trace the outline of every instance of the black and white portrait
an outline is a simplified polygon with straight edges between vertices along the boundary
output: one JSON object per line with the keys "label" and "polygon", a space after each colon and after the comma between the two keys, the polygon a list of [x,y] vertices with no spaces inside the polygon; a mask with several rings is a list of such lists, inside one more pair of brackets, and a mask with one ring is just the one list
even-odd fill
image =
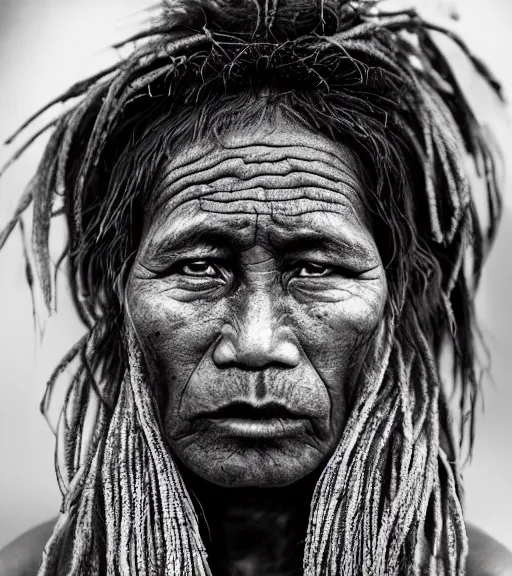
{"label": "black and white portrait", "polygon": [[509,67],[511,8],[506,1],[364,0],[175,0],[92,3],[23,0],[0,5],[0,134],[5,142],[0,159],[0,462],[0,576],[292,576],[504,576],[512,573],[512,507],[510,303],[510,132],[507,97],[512,81]]}

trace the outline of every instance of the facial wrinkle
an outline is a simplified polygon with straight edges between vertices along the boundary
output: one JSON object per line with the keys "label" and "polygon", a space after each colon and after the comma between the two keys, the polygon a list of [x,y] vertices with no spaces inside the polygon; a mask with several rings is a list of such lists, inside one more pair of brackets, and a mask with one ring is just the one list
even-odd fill
{"label": "facial wrinkle", "polygon": [[298,215],[318,211],[350,215],[362,226],[369,226],[361,220],[358,213],[354,211],[348,200],[341,202],[333,201],[329,194],[322,190],[305,188],[301,189],[284,189],[272,191],[261,189],[231,193],[227,196],[220,194],[213,194],[199,199],[199,203],[202,210],[209,212],[225,213],[230,214],[237,212],[247,214],[255,213],[271,215]]}
{"label": "facial wrinkle", "polygon": [[[316,174],[305,169],[310,166],[302,166],[301,170],[287,169],[278,174],[275,165],[258,166],[259,174],[245,178],[238,175],[211,180],[207,182],[202,181],[202,174],[196,175],[195,181],[181,191],[176,193],[177,197],[181,192],[190,195],[191,190],[197,190],[200,196],[206,196],[210,194],[227,195],[234,191],[261,189],[283,189],[306,188],[306,187],[323,189],[332,193],[339,194],[356,198],[360,197],[362,186],[356,182],[349,175],[341,174],[336,177],[331,174],[322,174],[318,169]],[[333,201],[336,201],[336,196],[333,196]]]}
{"label": "facial wrinkle", "polygon": [[[310,359],[308,354],[304,348],[298,340],[297,345],[301,354],[303,358],[309,366],[310,370],[318,376],[327,392],[328,406],[328,418],[331,423],[334,417],[334,413],[333,412],[335,403],[334,403],[331,395],[332,393],[332,388],[322,372]],[[313,426],[317,428],[316,422],[313,422]]]}
{"label": "facial wrinkle", "polygon": [[265,374],[262,370],[258,374],[256,387],[255,392],[255,398],[258,400],[264,400],[266,393],[265,378]]}
{"label": "facial wrinkle", "polygon": [[[203,200],[192,209],[185,209],[187,224],[176,229],[173,223],[181,221],[179,212],[158,220],[158,226],[154,226],[144,244],[147,248],[143,251],[154,265],[160,266],[194,250],[194,254],[208,256],[219,250],[242,253],[255,245],[256,241],[262,241],[270,251],[276,254],[294,252],[313,252],[318,251],[341,257],[347,262],[352,262],[359,268],[366,270],[377,263],[376,256],[377,250],[369,228],[362,223],[358,212],[343,205],[294,198],[285,200],[260,202],[250,201],[211,202]],[[269,234],[268,239],[262,235],[256,236],[260,223],[259,218],[264,216],[270,217],[265,219],[265,228]],[[210,219],[207,213],[215,213],[219,218]],[[317,216],[312,220],[316,211],[323,216]],[[339,214],[343,215],[343,221],[339,222]]]}
{"label": "facial wrinkle", "polygon": [[[317,152],[316,139],[297,126],[297,135],[274,132],[275,141],[255,138],[245,130],[232,148],[201,155],[180,174],[169,173],[175,185],[165,190],[148,212],[139,258],[156,271],[133,278],[133,298],[138,304],[138,321],[148,335],[158,329],[164,335],[155,342],[148,338],[165,370],[172,401],[165,414],[166,436],[176,457],[198,474],[225,485],[266,486],[293,482],[316,469],[332,453],[343,429],[346,412],[343,385],[354,376],[356,359],[350,357],[360,348],[360,333],[370,331],[379,320],[378,310],[385,299],[385,277],[368,277],[368,269],[378,267],[379,259],[364,202],[365,190],[350,151],[332,144],[331,154]],[[241,402],[261,404],[267,400],[279,402],[299,418],[283,419],[276,437],[247,440],[239,422],[208,417],[214,410]],[[187,260],[210,260],[219,276],[197,278],[181,264]],[[164,249],[158,264],[153,266],[152,253]],[[315,265],[329,271],[316,279]],[[228,346],[217,354],[219,345]],[[140,289],[152,285],[152,291]]]}
{"label": "facial wrinkle", "polygon": [[219,331],[218,335],[212,342],[209,347],[205,350],[203,354],[190,373],[187,377],[184,385],[180,391],[179,398],[177,406],[177,413],[181,412],[182,408],[183,399],[188,387],[198,368],[205,359],[210,355],[212,351],[218,344],[222,336],[221,332]]}
{"label": "facial wrinkle", "polygon": [[256,219],[254,227],[254,234],[252,246],[253,248],[256,244],[258,239],[258,221],[259,215],[257,212],[255,216]]}
{"label": "facial wrinkle", "polygon": [[[269,236],[265,240],[268,246],[276,253],[280,251],[293,249],[293,244],[301,244],[300,251],[308,251],[315,250],[320,245],[324,251],[328,246],[330,253],[335,252],[346,258],[349,254],[368,265],[377,264],[376,257],[377,250],[370,233],[364,234],[361,230],[368,231],[368,227],[362,222],[358,213],[348,207],[324,202],[301,198],[276,201],[257,202],[244,200],[219,203],[204,200],[200,202],[201,210],[209,212],[214,212],[220,216],[237,215],[241,218],[249,216],[269,216],[276,225],[269,227]],[[341,214],[346,217],[343,230],[338,229],[338,239],[329,241],[325,236],[325,231],[336,225],[326,221],[323,228],[311,228],[307,218],[315,212]],[[310,246],[305,245],[306,237],[310,242]]]}
{"label": "facial wrinkle", "polygon": [[354,178],[354,167],[336,158],[324,157],[315,150],[309,150],[307,154],[298,155],[295,148],[288,148],[281,151],[278,157],[270,157],[270,153],[264,154],[260,153],[247,156],[241,154],[234,156],[221,154],[204,157],[189,166],[187,172],[183,173],[171,163],[158,187],[157,192],[172,189],[175,193],[198,181],[196,176],[200,173],[203,183],[208,183],[214,180],[218,180],[225,176],[234,176],[240,179],[249,179],[260,174],[266,174],[285,175],[295,171],[298,172],[303,171],[309,174],[316,174],[335,181],[343,180],[357,184]]}
{"label": "facial wrinkle", "polygon": [[[370,227],[370,222],[363,222],[359,216],[366,215],[360,196],[353,186],[340,183],[333,186],[324,180],[319,181],[315,176],[302,175],[296,180],[295,175],[279,178],[266,175],[265,179],[266,187],[261,186],[250,188],[247,183],[231,180],[228,191],[222,190],[222,186],[200,184],[192,186],[167,200],[164,213],[168,214],[187,203],[195,200],[199,201],[201,208],[206,211],[225,213],[231,213],[235,211],[247,213],[261,213],[270,214],[276,211],[288,214],[306,213],[312,211],[320,211],[344,213],[350,211],[363,227]],[[288,200],[312,200],[312,204],[304,205],[299,203],[295,207]],[[250,201],[245,208],[239,201]],[[280,204],[275,203],[282,200],[287,202]],[[153,211],[158,213],[158,205]],[[309,179],[311,186],[306,185]]]}
{"label": "facial wrinkle", "polygon": [[275,249],[287,252],[320,251],[338,255],[345,258],[349,255],[359,261],[376,267],[379,263],[376,257],[377,248],[370,237],[363,239],[356,233],[345,228],[345,237],[334,238],[325,234],[331,226],[336,227],[336,223],[329,222],[329,218],[324,218],[325,225],[320,229],[311,226],[302,218],[300,222],[300,232],[297,231],[298,223],[296,218],[274,214],[271,219],[276,226],[269,227],[268,244]]}
{"label": "facial wrinkle", "polygon": [[[203,170],[207,170],[218,165],[225,160],[240,160],[248,164],[265,162],[276,163],[291,158],[301,161],[314,161],[319,160],[331,166],[340,166],[348,170],[353,170],[353,160],[347,161],[347,157],[343,156],[349,152],[341,148],[339,153],[332,143],[327,144],[315,140],[312,145],[297,143],[293,144],[276,142],[271,145],[267,143],[249,143],[230,148],[226,147],[222,148],[200,145],[191,146],[187,151],[179,154],[169,162],[162,175],[162,186],[168,187],[174,185],[178,180],[196,172],[198,166]],[[342,149],[345,154],[340,154]]]}
{"label": "facial wrinkle", "polygon": [[233,192],[241,194],[245,192],[247,197],[264,201],[283,196],[282,190],[295,192],[297,198],[302,190],[305,196],[315,200],[321,195],[323,200],[334,204],[356,204],[361,208],[363,204],[361,197],[362,185],[357,185],[347,176],[340,175],[340,180],[335,180],[306,172],[298,173],[290,173],[286,176],[276,175],[268,172],[247,180],[232,176],[204,183],[201,174],[195,176],[196,182],[179,191],[169,190],[155,203],[151,211],[155,214],[163,208],[167,213],[192,200],[215,200],[220,201],[233,199]]}
{"label": "facial wrinkle", "polygon": [[[212,219],[208,213],[201,211],[198,202],[193,201],[187,206],[183,206],[179,209],[186,212],[183,216],[180,212],[179,218],[174,218],[170,215],[163,213],[151,227],[143,243],[148,247],[143,251],[154,255],[161,254],[168,257],[193,248],[203,248],[207,251],[216,248],[229,246],[230,249],[244,250],[253,244],[253,221],[254,211],[249,214],[240,214],[239,218],[228,220]],[[204,224],[209,219],[206,230]],[[168,218],[173,218],[170,225]]]}
{"label": "facial wrinkle", "polygon": [[[325,214],[341,214],[366,229],[370,228],[362,223],[357,213],[344,206],[320,201],[312,201],[306,198],[298,198],[294,200],[269,202],[252,200],[236,200],[221,202],[205,200],[200,200],[200,207],[202,211],[223,216],[231,215],[248,216],[268,216],[274,219],[281,217],[298,218],[311,216],[316,213]],[[348,245],[357,244],[357,249],[362,242],[366,246],[371,239],[355,232],[356,226],[347,224],[342,232]],[[299,226],[308,225],[297,219],[294,225]],[[361,251],[367,256],[368,249]],[[375,244],[371,240],[371,247]]]}

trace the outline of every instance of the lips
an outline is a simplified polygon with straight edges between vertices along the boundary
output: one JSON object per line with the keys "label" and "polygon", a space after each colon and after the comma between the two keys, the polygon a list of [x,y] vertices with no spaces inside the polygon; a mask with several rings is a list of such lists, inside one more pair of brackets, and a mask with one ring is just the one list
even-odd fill
{"label": "lips", "polygon": [[285,406],[279,403],[273,402],[269,402],[260,405],[256,405],[245,402],[234,402],[211,412],[201,414],[201,417],[206,417],[210,419],[229,419],[231,418],[253,420],[264,420],[280,418],[285,419],[296,419],[301,417],[294,413]]}
{"label": "lips", "polygon": [[295,413],[282,404],[274,402],[257,405],[244,402],[234,402],[211,412],[202,414],[198,417],[207,419],[220,431],[230,436],[249,438],[280,438],[293,436],[303,430],[306,417]]}

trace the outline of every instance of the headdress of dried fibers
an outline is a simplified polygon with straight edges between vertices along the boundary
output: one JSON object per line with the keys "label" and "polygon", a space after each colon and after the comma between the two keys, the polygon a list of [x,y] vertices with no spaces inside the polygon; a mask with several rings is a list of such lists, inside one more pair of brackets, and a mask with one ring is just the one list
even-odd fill
{"label": "headdress of dried fibers", "polygon": [[[145,376],[138,345],[123,311],[122,288],[139,241],[144,207],[162,162],[193,139],[213,138],[235,126],[247,126],[278,111],[288,119],[350,146],[364,167],[376,241],[386,268],[389,291],[387,312],[354,393],[351,415],[340,443],[320,479],[313,498],[304,559],[305,575],[397,575],[426,573],[453,576],[463,574],[467,545],[460,502],[461,490],[447,408],[438,368],[440,347],[451,343],[461,414],[472,414],[478,388],[474,362],[473,299],[483,260],[499,217],[500,205],[491,150],[445,57],[432,38],[431,31],[446,32],[420,18],[413,10],[386,14],[376,2],[365,0],[167,0],[156,23],[127,42],[134,50],[116,65],[74,86],[47,107],[65,103],[65,110],[41,131],[52,130],[44,156],[14,215],[0,236],[0,246],[33,202],[32,252],[46,302],[50,307],[54,293],[47,243],[53,215],[64,212],[70,236],[65,253],[75,305],[89,332],[59,364],[49,384],[42,408],[45,412],[54,384],[69,363],[75,366],[59,424],[56,466],[63,497],[62,512],[45,552],[40,575],[161,574],[189,575],[209,573],[195,512],[163,437],[156,396]],[[478,220],[467,174],[468,162],[472,160],[487,185],[490,227],[484,231]],[[499,87],[482,64],[455,38],[480,73],[499,94]],[[90,413],[94,414],[94,434],[88,439],[84,431]],[[421,565],[418,561],[422,542],[427,542]],[[14,161],[34,138],[13,155]]]}

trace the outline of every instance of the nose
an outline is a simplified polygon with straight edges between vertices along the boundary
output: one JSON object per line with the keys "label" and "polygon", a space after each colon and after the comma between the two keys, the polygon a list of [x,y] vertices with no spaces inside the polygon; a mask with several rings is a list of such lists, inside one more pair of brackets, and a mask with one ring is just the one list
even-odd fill
{"label": "nose", "polygon": [[282,315],[277,312],[278,307],[272,294],[261,291],[248,294],[238,306],[232,322],[227,323],[223,326],[220,338],[213,352],[213,359],[217,366],[224,367],[236,365],[248,369],[261,369],[272,365],[291,368],[296,367],[300,361],[300,353],[289,329],[283,325]]}

